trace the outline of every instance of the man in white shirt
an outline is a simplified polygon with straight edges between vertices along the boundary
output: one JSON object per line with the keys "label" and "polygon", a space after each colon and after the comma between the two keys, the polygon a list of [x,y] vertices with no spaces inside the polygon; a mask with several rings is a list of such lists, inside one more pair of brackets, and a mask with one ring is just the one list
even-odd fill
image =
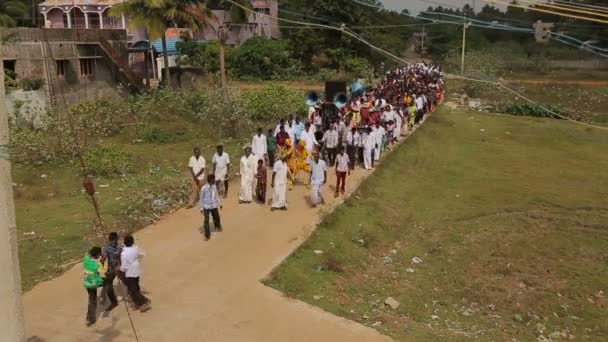
{"label": "man in white shirt", "polygon": [[257,134],[253,136],[251,146],[253,155],[255,155],[256,160],[262,160],[264,161],[267,154],[267,144],[266,137],[263,133],[262,128],[257,128]]}
{"label": "man in white shirt", "polygon": [[311,189],[311,202],[313,207],[315,207],[319,204],[324,202],[322,194],[323,190],[323,186],[326,182],[327,178],[327,170],[325,161],[320,159],[318,152],[314,152],[312,160],[310,161],[311,171],[310,177]]}
{"label": "man in white shirt", "polygon": [[339,193],[344,194],[345,192],[345,183],[347,174],[350,175],[350,166],[351,162],[349,156],[345,152],[345,148],[341,147],[339,153],[336,158],[336,174],[337,178],[336,187],[335,197],[339,197]]}
{"label": "man in white shirt", "polygon": [[240,163],[241,185],[239,195],[239,199],[240,203],[251,203],[253,200],[253,183],[255,176],[257,168],[257,163],[258,159],[251,153],[251,149],[248,145],[245,148],[245,155],[241,158]]}
{"label": "man in white shirt", "polygon": [[200,148],[195,148],[192,156],[189,161],[189,167],[192,177],[191,181],[192,185],[192,191],[190,197],[189,204],[189,208],[191,208],[197,203],[199,199],[200,189],[203,184],[205,176],[205,172],[206,162],[204,157],[200,155]]}
{"label": "man in white shirt", "polygon": [[287,210],[287,202],[286,198],[288,178],[292,177],[288,166],[286,162],[287,158],[286,154],[282,153],[279,158],[275,163],[273,167],[273,172],[271,186],[274,188],[272,201],[271,210],[281,209],[282,210]]}
{"label": "man in white shirt", "polygon": [[337,148],[339,143],[339,134],[334,124],[325,133],[322,139],[323,144],[324,142],[324,147],[326,151],[329,165],[332,166],[334,165],[335,157],[337,152]]}
{"label": "man in white shirt", "polygon": [[131,235],[127,235],[124,239],[124,246],[121,253],[121,262],[120,269],[124,276],[124,282],[127,287],[130,296],[134,303],[137,310],[144,312],[150,309],[150,300],[144,296],[141,292],[140,284],[139,283],[141,274],[140,263],[139,259],[145,255],[138,247],[134,245],[134,237]]}
{"label": "man in white shirt", "polygon": [[374,162],[372,157],[373,155],[372,153],[376,145],[376,141],[375,137],[370,128],[368,128],[366,132],[364,132],[362,136],[363,154],[364,169],[369,170],[374,166]]}
{"label": "man in white shirt", "polygon": [[305,147],[306,149],[309,153],[313,151],[318,144],[315,139],[314,136],[314,131],[313,133],[309,133],[310,131],[310,127],[312,127],[310,123],[306,123],[305,125],[305,129],[301,136],[301,140],[302,140],[306,143]]}
{"label": "man in white shirt", "polygon": [[386,140],[386,131],[383,126],[382,126],[378,123],[376,123],[375,137],[377,146],[375,151],[374,158],[375,161],[379,161],[380,157],[384,150],[384,144]]}
{"label": "man in white shirt", "polygon": [[230,165],[230,159],[228,154],[223,151],[223,145],[217,145],[217,151],[214,155],[212,160],[214,167],[214,172],[216,183],[219,190],[220,188],[220,183],[224,183],[224,197],[227,197],[228,193],[228,176]]}

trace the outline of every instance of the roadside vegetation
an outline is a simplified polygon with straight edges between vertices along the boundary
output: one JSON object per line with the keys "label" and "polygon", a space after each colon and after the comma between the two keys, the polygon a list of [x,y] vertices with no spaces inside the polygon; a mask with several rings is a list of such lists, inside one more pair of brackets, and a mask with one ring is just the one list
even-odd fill
{"label": "roadside vegetation", "polygon": [[[608,336],[608,326],[605,312],[608,301],[605,284],[608,243],[606,232],[608,225],[608,177],[604,171],[608,166],[608,137],[604,132],[559,120],[447,110],[444,106],[413,136],[402,146],[341,206],[327,216],[310,238],[266,279],[265,283],[295,298],[374,328],[399,340],[461,341],[474,339],[487,340],[605,340]],[[395,309],[384,303],[390,296],[400,304]]]}
{"label": "roadside vegetation", "polygon": [[[281,116],[305,111],[304,92],[281,87],[270,87],[243,91],[232,87],[227,101],[214,90],[177,91],[161,90],[122,99],[101,99],[76,105],[66,112],[50,113],[45,128],[34,128],[25,119],[28,115],[18,116],[11,124],[13,173],[22,279],[26,290],[41,281],[49,279],[66,270],[92,243],[101,239],[94,224],[95,214],[82,188],[83,172],[77,156],[82,153],[89,173],[95,177],[97,195],[106,231],[123,229],[133,231],[158,220],[165,214],[186,206],[190,188],[187,164],[195,146],[200,147],[210,167],[215,145],[222,143],[235,162],[258,125],[267,128]],[[282,98],[281,106],[276,106],[276,98]]]}

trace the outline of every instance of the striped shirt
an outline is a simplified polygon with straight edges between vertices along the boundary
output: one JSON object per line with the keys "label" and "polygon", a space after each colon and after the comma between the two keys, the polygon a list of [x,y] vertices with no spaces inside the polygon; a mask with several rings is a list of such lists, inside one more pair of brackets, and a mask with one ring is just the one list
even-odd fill
{"label": "striped shirt", "polygon": [[201,188],[200,205],[201,210],[205,209],[209,210],[210,209],[217,209],[220,205],[220,201],[217,188],[215,184],[211,185],[210,184],[206,184]]}

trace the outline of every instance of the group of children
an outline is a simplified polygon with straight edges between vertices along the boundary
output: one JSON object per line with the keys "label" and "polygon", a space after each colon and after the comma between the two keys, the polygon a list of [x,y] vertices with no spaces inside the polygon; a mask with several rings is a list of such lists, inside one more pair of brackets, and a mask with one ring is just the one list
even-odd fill
{"label": "group of children", "polygon": [[88,294],[88,306],[86,318],[87,327],[96,323],[98,303],[104,306],[109,299],[109,304],[103,309],[108,313],[118,306],[118,300],[114,286],[114,281],[117,277],[120,283],[125,287],[134,309],[144,312],[150,309],[150,300],[143,295],[140,284],[141,269],[140,260],[145,254],[135,245],[135,240],[133,236],[124,232],[120,234],[113,232],[108,235],[108,240],[103,248],[94,245],[85,255],[83,260],[84,274],[84,286]]}

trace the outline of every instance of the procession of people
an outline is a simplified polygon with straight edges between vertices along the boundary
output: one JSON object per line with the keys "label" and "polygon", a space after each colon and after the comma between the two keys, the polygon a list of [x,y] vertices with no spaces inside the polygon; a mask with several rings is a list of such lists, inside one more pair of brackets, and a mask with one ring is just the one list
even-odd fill
{"label": "procession of people", "polygon": [[[426,114],[432,112],[444,97],[444,81],[440,66],[417,62],[388,73],[378,85],[365,91],[352,93],[348,102],[330,106],[334,111],[327,112],[323,103],[311,104],[306,121],[296,115],[281,120],[264,135],[264,129],[258,128],[250,143],[243,147],[243,153],[239,163],[240,188],[238,194],[238,200],[241,205],[249,205],[255,202],[261,205],[268,205],[271,210],[288,210],[288,195],[299,183],[309,189],[310,203],[313,208],[323,204],[327,181],[333,170],[336,181],[334,197],[345,195],[351,171],[357,168],[369,170],[377,166],[385,152],[401,139],[403,134],[421,122]],[[114,287],[115,277],[124,286],[133,308],[144,312],[150,308],[150,301],[142,292],[140,279],[141,271],[140,260],[145,255],[135,244],[133,235],[111,233],[105,248],[94,247],[86,253],[83,264],[85,272],[84,286],[88,294],[89,302],[86,319],[89,326],[95,323],[99,296],[110,301],[104,310],[109,312],[119,304]],[[194,149],[188,164],[192,190],[188,207],[198,206],[203,217],[202,231],[205,240],[209,240],[214,232],[222,232],[221,215],[222,203],[228,195],[231,161],[230,157],[222,145],[218,145],[211,159],[212,169],[208,171],[206,160],[198,147]]]}

